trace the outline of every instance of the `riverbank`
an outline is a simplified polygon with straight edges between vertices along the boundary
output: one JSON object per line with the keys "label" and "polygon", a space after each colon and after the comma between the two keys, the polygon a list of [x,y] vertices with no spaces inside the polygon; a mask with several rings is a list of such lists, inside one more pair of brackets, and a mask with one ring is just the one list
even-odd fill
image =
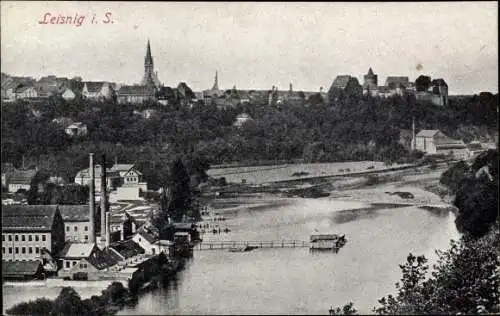
{"label": "riverbank", "polygon": [[[70,289],[79,297],[79,303],[72,302],[75,306],[80,305],[97,315],[113,315],[125,306],[132,306],[137,302],[138,296],[152,290],[162,287],[168,287],[169,282],[176,279],[176,274],[184,268],[185,258],[173,258],[167,261],[166,257],[161,255],[151,259],[148,265],[143,265],[139,271],[135,273],[129,281],[118,280],[100,281],[67,281],[59,279],[47,279],[43,281],[17,282],[3,282],[3,315],[9,311],[17,315],[32,315],[30,311],[37,310],[39,304],[45,308],[50,305],[54,308],[63,291]],[[118,296],[110,294],[120,292]],[[84,313],[79,310],[79,314]]]}

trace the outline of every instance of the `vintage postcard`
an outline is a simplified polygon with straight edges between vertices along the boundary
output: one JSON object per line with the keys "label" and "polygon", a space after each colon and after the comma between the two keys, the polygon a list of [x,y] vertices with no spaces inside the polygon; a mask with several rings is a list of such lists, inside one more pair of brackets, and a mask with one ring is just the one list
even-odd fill
{"label": "vintage postcard", "polygon": [[2,309],[5,315],[258,315],[459,314],[500,313],[498,181],[498,2],[235,2],[1,1]]}

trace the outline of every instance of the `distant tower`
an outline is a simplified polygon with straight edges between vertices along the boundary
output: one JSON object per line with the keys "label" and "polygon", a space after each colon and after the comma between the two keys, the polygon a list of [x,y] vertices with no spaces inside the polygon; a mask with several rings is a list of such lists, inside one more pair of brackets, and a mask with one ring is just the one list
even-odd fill
{"label": "distant tower", "polygon": [[292,92],[293,91],[293,87],[291,81],[289,87],[289,92]]}
{"label": "distant tower", "polygon": [[219,90],[218,83],[218,71],[216,71],[215,75],[214,84],[212,88],[212,90]]}
{"label": "distant tower", "polygon": [[374,73],[371,67],[370,67],[368,72],[364,77],[363,89],[365,92],[366,93],[368,91],[376,91],[378,87],[378,75],[374,74]]}
{"label": "distant tower", "polygon": [[142,85],[151,85],[156,87],[159,86],[159,81],[157,77],[157,72],[154,71],[154,66],[150,45],[150,41],[148,40],[147,44],[147,48],[144,65],[144,76],[142,81]]}

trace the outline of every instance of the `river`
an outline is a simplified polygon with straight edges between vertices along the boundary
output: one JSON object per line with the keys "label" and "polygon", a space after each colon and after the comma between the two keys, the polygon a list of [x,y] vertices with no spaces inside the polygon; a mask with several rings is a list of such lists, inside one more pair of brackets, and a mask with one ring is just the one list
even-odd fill
{"label": "river", "polygon": [[203,239],[234,240],[307,240],[312,232],[346,234],[348,242],[338,253],[310,253],[307,248],[259,249],[243,253],[232,253],[225,250],[211,250],[195,251],[193,258],[179,275],[178,280],[167,289],[159,289],[142,295],[137,305],[120,310],[119,315],[164,314],[327,314],[331,306],[342,306],[351,301],[360,313],[369,314],[381,296],[395,293],[394,283],[400,280],[401,274],[398,264],[403,263],[410,251],[417,256],[423,254],[433,263],[436,258],[434,249],[448,249],[450,239],[459,238],[454,223],[454,216],[450,211],[434,212],[414,207],[383,208],[376,210],[354,210],[365,208],[369,204],[325,198],[319,199],[284,199],[282,204],[256,210],[241,209],[224,215],[229,219],[224,223],[233,231],[229,234],[205,235]]}

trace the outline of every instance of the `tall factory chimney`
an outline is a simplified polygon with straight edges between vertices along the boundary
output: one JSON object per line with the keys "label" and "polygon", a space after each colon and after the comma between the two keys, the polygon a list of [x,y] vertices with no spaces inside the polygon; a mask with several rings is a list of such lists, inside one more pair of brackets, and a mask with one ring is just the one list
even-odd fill
{"label": "tall factory chimney", "polygon": [[101,228],[100,233],[101,239],[105,238],[106,234],[107,226],[106,218],[107,204],[107,186],[106,163],[106,158],[104,154],[102,156],[101,179],[101,213],[100,211],[101,217]]}
{"label": "tall factory chimney", "polygon": [[90,231],[89,232],[89,242],[91,243],[95,243],[95,205],[94,186],[94,182],[95,178],[94,171],[93,153],[89,153],[89,171],[90,175],[89,190],[89,227]]}
{"label": "tall factory chimney", "polygon": [[105,247],[108,248],[110,243],[110,216],[109,212],[106,212],[105,220],[106,224],[106,228],[105,239],[106,237],[105,243]]}

